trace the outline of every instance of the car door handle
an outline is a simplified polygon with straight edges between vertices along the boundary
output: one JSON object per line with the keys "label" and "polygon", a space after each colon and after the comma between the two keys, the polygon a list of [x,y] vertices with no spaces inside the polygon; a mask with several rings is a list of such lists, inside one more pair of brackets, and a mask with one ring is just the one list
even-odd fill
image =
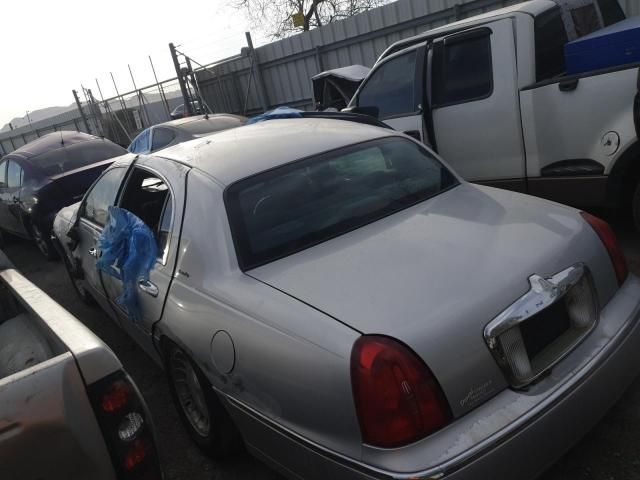
{"label": "car door handle", "polygon": [[152,296],[153,297],[157,297],[159,292],[158,287],[154,284],[151,282],[147,280],[141,280],[138,285],[140,289],[141,290],[146,293]]}
{"label": "car door handle", "polygon": [[573,79],[561,80],[559,83],[559,90],[563,92],[568,92],[576,90],[578,86],[579,82],[579,78],[575,78]]}
{"label": "car door handle", "polygon": [[98,258],[98,253],[96,248],[90,248],[89,250],[89,254],[94,257],[97,258]]}

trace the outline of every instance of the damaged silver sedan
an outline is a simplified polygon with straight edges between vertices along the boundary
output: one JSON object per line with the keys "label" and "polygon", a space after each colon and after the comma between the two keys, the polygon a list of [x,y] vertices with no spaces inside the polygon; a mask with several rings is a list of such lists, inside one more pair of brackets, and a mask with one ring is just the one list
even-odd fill
{"label": "damaged silver sedan", "polygon": [[[334,119],[286,119],[241,127],[164,150],[162,154],[117,161],[94,185],[81,203],[60,211],[54,226],[75,288],[85,300],[98,302],[166,371],[178,408],[194,441],[213,456],[226,456],[241,445],[291,478],[320,479],[410,478],[491,479],[533,478],[576,442],[611,406],[640,370],[640,280],[629,273],[609,225],[591,215],[540,199],[464,182],[430,150],[407,136],[391,130]],[[98,240],[111,204],[133,212],[155,232],[159,254],[149,278],[136,286],[141,318],[135,323],[114,299],[122,293],[122,283],[95,270]]]}

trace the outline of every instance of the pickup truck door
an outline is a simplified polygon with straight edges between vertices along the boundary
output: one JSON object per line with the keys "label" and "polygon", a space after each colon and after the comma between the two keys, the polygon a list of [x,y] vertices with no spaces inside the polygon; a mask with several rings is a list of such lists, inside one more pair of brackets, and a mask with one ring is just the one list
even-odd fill
{"label": "pickup truck door", "polygon": [[423,113],[423,90],[424,80],[425,44],[420,44],[389,56],[377,64],[357,92],[351,106],[364,107],[376,107],[378,111],[378,118],[396,130],[403,132],[421,141],[425,141]]}
{"label": "pickup truck door", "polygon": [[127,170],[126,166],[108,169],[93,185],[86,195],[80,207],[78,226],[78,245],[76,249],[76,254],[81,264],[81,269],[85,278],[85,285],[89,290],[92,296],[101,306],[105,311],[109,311],[110,307],[103,287],[100,274],[96,267],[96,261],[99,255],[97,241],[107,220],[108,206],[114,204]]}
{"label": "pickup truck door", "polygon": [[124,289],[122,281],[114,277],[102,273],[102,278],[111,308],[116,311],[122,327],[152,358],[159,359],[153,343],[153,326],[161,318],[165,301],[174,273],[185,201],[187,167],[174,162],[140,156],[131,170],[118,201],[118,206],[131,212],[140,218],[155,234],[158,246],[158,257],[149,275],[149,281],[136,283],[136,291],[140,317],[135,321],[117,301]]}
{"label": "pickup truck door", "polygon": [[516,54],[513,24],[511,19],[503,19],[475,28],[436,39],[433,43],[429,69],[429,86],[436,151],[465,179],[473,181],[500,181],[505,186],[524,191],[525,162],[517,83]]}

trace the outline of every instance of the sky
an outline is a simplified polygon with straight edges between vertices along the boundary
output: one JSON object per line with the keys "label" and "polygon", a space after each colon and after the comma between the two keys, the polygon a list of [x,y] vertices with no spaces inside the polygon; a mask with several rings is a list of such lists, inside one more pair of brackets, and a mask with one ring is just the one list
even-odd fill
{"label": "sky", "polygon": [[[250,29],[244,13],[229,6],[229,0],[101,0],[0,0],[2,60],[2,74],[0,78],[0,127],[15,117],[23,117],[25,112],[52,106],[66,106],[74,102],[72,89],[91,88],[97,98],[97,78],[105,98],[116,95],[110,73],[114,75],[119,93],[134,90],[127,65],[130,65],[138,88],[154,82],[148,55],[152,58],[159,80],[175,77],[175,73],[168,46],[170,41],[199,63],[204,64],[239,53],[242,46],[246,45],[244,32]],[[258,35],[253,34],[255,47],[262,44]]]}

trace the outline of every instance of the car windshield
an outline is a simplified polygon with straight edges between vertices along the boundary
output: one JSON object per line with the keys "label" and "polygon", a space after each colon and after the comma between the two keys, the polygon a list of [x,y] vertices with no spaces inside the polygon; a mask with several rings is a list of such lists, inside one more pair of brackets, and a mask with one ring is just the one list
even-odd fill
{"label": "car windshield", "polygon": [[355,229],[429,198],[457,184],[457,180],[450,171],[418,144],[402,137],[391,137],[362,143],[291,163],[253,176],[230,185],[225,194],[225,200],[240,265],[243,270],[248,270],[302,250]]}

